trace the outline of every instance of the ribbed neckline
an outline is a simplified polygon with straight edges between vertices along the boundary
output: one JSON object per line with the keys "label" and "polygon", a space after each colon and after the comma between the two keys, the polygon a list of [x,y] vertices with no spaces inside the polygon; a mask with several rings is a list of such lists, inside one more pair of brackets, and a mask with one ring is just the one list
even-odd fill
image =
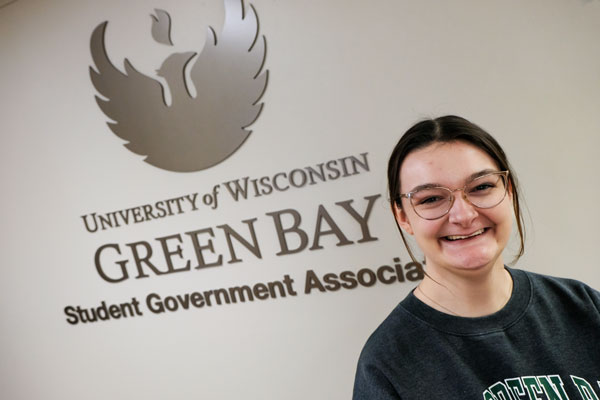
{"label": "ribbed neckline", "polygon": [[417,298],[412,292],[400,303],[400,307],[422,322],[440,331],[451,334],[468,336],[473,335],[482,335],[504,330],[518,321],[525,312],[532,298],[532,285],[525,271],[506,267],[513,280],[513,289],[510,299],[502,309],[491,315],[473,318],[455,316],[443,313],[427,305]]}

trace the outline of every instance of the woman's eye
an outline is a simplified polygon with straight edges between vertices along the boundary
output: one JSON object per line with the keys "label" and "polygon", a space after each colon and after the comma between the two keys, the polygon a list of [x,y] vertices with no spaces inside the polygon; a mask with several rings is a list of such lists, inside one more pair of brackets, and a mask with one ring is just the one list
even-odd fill
{"label": "woman's eye", "polygon": [[427,197],[420,200],[418,204],[429,205],[433,204],[442,200],[442,198],[438,196],[429,196],[431,197]]}
{"label": "woman's eye", "polygon": [[484,183],[476,185],[472,188],[471,188],[470,192],[472,193],[476,192],[480,192],[495,188],[495,185],[492,183]]}

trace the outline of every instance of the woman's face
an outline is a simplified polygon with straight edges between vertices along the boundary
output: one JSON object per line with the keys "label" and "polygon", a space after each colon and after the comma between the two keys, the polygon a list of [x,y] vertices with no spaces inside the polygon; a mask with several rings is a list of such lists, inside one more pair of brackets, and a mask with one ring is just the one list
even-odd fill
{"label": "woman's face", "polygon": [[[436,269],[440,274],[445,271],[463,274],[503,265],[502,252],[509,239],[513,221],[512,194],[509,186],[508,195],[497,206],[487,209],[476,208],[464,199],[462,190],[454,192],[455,199],[451,209],[445,216],[435,220],[426,220],[415,214],[408,198],[402,198],[402,209],[395,208],[395,215],[401,227],[408,233],[414,236],[425,256],[428,269]],[[448,143],[435,143],[411,153],[407,156],[401,166],[400,176],[401,192],[406,193],[421,185],[432,184],[446,187],[450,189],[462,188],[471,175],[486,170],[498,171],[498,167],[492,158],[479,148],[465,142],[457,141]]]}

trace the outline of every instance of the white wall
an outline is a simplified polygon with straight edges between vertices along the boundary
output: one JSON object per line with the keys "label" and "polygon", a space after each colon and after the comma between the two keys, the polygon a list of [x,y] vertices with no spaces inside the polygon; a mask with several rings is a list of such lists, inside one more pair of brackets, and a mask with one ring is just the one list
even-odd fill
{"label": "white wall", "polygon": [[[0,9],[1,169],[3,187],[1,199],[0,356],[0,397],[8,399],[188,399],[196,396],[224,399],[347,399],[351,394],[356,359],[367,336],[415,283],[382,284],[328,293],[302,293],[307,269],[320,275],[393,263],[394,256],[409,262],[386,206],[385,163],[400,134],[419,118],[454,113],[475,121],[498,138],[518,172],[529,211],[527,251],[516,266],[539,272],[576,278],[600,288],[596,251],[600,221],[598,171],[600,80],[600,2],[573,0],[448,1],[303,1],[253,0],[268,47],[266,66],[270,73],[264,108],[247,143],[224,163],[197,173],[174,173],[152,167],[127,150],[105,124],[106,118],[96,105],[88,68],[91,63],[89,40],[94,26],[108,19],[107,48],[116,65],[126,56],[145,73],[151,73],[171,51],[151,42],[149,14],[156,8],[166,9],[173,17],[173,37],[177,51],[200,50],[208,24],[220,28],[224,11],[221,1],[106,1],[100,2],[19,0]],[[216,252],[227,254],[227,246],[217,226],[227,223],[247,236],[243,220],[255,218],[262,259],[236,245],[243,262],[187,272],[109,283],[100,278],[94,266],[94,252],[105,243],[125,244],[146,239],[159,251],[156,237],[213,227]],[[364,212],[365,196],[380,194],[369,221],[370,231],[379,240],[338,247],[334,235],[322,237],[323,249],[280,256],[270,211],[294,208],[302,215],[302,227],[313,237],[318,207],[321,203],[353,242],[362,236],[358,225],[336,202],[352,199],[357,211]],[[256,178],[368,151],[369,172],[235,203],[222,183],[245,175]],[[156,314],[146,310],[145,297],[153,292],[166,296],[282,279],[287,273],[294,281],[298,296]],[[80,216],[119,210],[193,193],[204,194],[220,184],[220,205],[163,219],[92,233],[86,232]],[[68,305],[87,307],[131,301],[136,296],[144,316],[76,325],[67,324],[63,309]],[[186,255],[194,254],[188,242],[184,245]]]}

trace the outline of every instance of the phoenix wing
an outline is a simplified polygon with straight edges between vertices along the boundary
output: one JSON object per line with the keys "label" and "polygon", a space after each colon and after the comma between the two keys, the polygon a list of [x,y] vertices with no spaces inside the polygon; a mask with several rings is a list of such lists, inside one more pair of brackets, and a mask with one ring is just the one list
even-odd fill
{"label": "phoenix wing", "polygon": [[268,71],[261,72],[265,57],[265,38],[258,35],[258,22],[254,8],[250,7],[250,13],[244,16],[243,0],[225,0],[225,22],[222,33],[218,35],[210,28],[203,50],[190,70],[190,77],[196,89],[197,95],[193,100],[195,104],[197,125],[204,131],[205,144],[213,150],[214,158],[220,161],[230,155],[241,145],[252,131],[245,129],[257,119],[263,104],[258,102],[266,89]]}
{"label": "phoenix wing", "polygon": [[96,70],[90,67],[90,74],[93,84],[100,95],[107,100],[96,96],[97,103],[107,117],[114,121],[107,123],[111,130],[119,137],[127,141],[125,146],[134,153],[141,155],[148,155],[153,153],[154,147],[161,145],[155,141],[166,128],[168,108],[164,101],[163,87],[159,82],[137,71],[126,58],[124,62],[125,74],[113,65],[108,57],[104,44],[104,38],[107,22],[104,22],[96,27],[91,38],[91,51]]}

